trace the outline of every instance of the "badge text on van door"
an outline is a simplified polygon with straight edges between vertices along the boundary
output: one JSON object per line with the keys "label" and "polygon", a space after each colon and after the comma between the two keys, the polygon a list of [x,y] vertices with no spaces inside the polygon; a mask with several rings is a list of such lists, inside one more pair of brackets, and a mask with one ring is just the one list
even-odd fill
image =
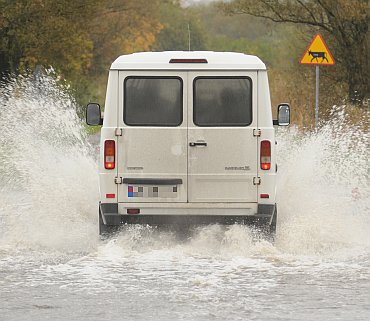
{"label": "badge text on van door", "polygon": [[250,170],[250,166],[226,166],[225,169],[227,171],[233,171],[237,170],[236,171],[240,170],[244,171],[248,171]]}

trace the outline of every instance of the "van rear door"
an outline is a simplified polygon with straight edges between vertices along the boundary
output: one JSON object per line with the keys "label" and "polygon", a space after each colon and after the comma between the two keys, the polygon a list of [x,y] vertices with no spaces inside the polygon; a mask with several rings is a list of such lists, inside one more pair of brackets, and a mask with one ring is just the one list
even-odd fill
{"label": "van rear door", "polygon": [[188,118],[188,202],[257,202],[257,186],[253,184],[253,179],[257,174],[257,137],[254,137],[254,129],[257,129],[257,72],[223,72],[219,71],[207,72],[188,72],[188,99],[189,103]]}
{"label": "van rear door", "polygon": [[122,184],[118,184],[118,202],[133,202],[187,202],[187,95],[182,94],[187,92],[187,81],[186,72],[177,72],[165,71],[161,72],[139,71],[119,71],[118,127],[122,129],[122,136],[118,136],[117,161],[118,177],[122,179]]}

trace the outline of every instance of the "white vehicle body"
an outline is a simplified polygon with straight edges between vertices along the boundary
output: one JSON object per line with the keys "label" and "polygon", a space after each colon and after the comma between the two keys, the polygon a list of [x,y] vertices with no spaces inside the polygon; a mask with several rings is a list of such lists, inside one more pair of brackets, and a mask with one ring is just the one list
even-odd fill
{"label": "white vehicle body", "polygon": [[[220,222],[255,222],[260,220],[270,225],[276,217],[276,170],[275,136],[272,117],[268,79],[265,64],[257,57],[238,53],[196,52],[147,52],[121,56],[114,61],[109,72],[103,124],[101,131],[101,152],[99,169],[100,187],[100,227],[131,223],[163,223],[175,221],[187,222],[194,217],[205,223]],[[112,155],[105,151],[113,146]],[[267,156],[262,149],[267,146]],[[263,162],[270,163],[266,167]]]}

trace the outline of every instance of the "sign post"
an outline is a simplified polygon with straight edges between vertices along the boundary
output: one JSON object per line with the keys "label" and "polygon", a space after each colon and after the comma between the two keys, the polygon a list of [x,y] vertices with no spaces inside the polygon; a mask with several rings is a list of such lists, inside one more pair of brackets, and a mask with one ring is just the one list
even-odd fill
{"label": "sign post", "polygon": [[315,104],[315,126],[317,129],[319,118],[319,74],[320,72],[319,68],[320,68],[317,64],[316,67],[316,87]]}
{"label": "sign post", "polygon": [[319,33],[314,38],[302,57],[300,62],[301,64],[314,65],[316,66],[316,83],[315,106],[315,126],[318,127],[319,117],[319,80],[320,68],[319,70],[320,65],[333,65],[335,64],[334,60],[327,47],[323,39]]}

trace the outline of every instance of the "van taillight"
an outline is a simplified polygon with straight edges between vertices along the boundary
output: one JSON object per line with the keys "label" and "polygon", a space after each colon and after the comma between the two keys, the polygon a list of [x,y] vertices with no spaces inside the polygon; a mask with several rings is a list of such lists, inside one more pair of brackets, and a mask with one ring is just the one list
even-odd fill
{"label": "van taillight", "polygon": [[271,145],[270,141],[266,140],[262,140],[264,141],[261,141],[260,155],[260,164],[262,170],[269,170],[271,167]]}
{"label": "van taillight", "polygon": [[115,141],[113,140],[106,140],[104,146],[104,161],[105,169],[114,169],[115,167]]}

